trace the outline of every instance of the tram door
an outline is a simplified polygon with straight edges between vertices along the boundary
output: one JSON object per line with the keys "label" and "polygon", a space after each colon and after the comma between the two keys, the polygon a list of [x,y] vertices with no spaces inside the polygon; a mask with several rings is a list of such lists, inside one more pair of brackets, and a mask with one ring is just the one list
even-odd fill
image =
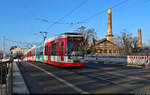
{"label": "tram door", "polygon": [[51,46],[48,46],[48,60],[51,61]]}
{"label": "tram door", "polygon": [[61,42],[61,61],[64,61],[64,42]]}
{"label": "tram door", "polygon": [[43,62],[44,62],[44,46],[43,46],[39,48],[41,49],[41,50],[40,54],[41,52],[40,57],[41,58],[40,61]]}

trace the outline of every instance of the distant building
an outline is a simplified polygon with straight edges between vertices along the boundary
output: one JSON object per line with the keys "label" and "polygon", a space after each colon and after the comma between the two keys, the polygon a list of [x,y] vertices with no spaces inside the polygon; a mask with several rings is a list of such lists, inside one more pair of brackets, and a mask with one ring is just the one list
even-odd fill
{"label": "distant building", "polygon": [[95,46],[96,48],[96,55],[118,55],[119,53],[119,47],[117,45],[110,41],[105,38],[103,39],[102,39],[96,42]]}
{"label": "distant building", "polygon": [[119,47],[115,44],[114,43],[114,37],[112,33],[112,29],[111,14],[111,9],[108,9],[108,18],[107,29],[107,33],[106,38],[104,38],[100,40],[96,41],[95,45],[96,51],[96,53],[94,54],[101,55],[118,55],[119,53]]}
{"label": "distant building", "polygon": [[18,48],[15,48],[11,50],[11,54],[14,56],[17,56],[17,54],[23,54],[29,49],[25,49],[17,47]]}

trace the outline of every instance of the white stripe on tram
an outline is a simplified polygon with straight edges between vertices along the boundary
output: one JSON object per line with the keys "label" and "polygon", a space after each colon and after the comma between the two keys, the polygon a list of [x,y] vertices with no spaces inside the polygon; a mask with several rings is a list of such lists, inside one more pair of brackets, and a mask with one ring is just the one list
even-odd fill
{"label": "white stripe on tram", "polygon": [[42,71],[55,78],[68,86],[72,88],[80,93],[84,94],[88,94],[88,92],[84,91],[81,89],[72,84],[61,78],[60,78],[57,76],[39,67],[35,65],[31,64],[29,65],[31,65]]}

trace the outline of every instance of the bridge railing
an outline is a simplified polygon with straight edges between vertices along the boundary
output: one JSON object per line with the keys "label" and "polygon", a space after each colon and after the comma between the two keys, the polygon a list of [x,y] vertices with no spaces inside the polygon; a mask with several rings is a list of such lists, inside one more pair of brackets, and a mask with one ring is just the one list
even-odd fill
{"label": "bridge railing", "polygon": [[101,55],[97,56],[96,55],[94,56],[85,56],[85,61],[94,61],[107,63],[114,64],[131,65],[144,65],[145,66],[150,65],[150,56],[99,56]]}
{"label": "bridge railing", "polygon": [[11,95],[12,94],[13,86],[13,72],[12,74],[13,67],[13,63],[9,61],[8,61],[4,60],[6,61],[1,61],[0,64],[0,91],[1,95]]}

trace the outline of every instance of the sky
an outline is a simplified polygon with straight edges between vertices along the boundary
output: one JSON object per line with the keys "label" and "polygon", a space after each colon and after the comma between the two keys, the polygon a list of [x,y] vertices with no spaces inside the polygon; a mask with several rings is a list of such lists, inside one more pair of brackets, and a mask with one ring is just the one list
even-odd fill
{"label": "sky", "polygon": [[[48,32],[47,38],[49,38],[55,35],[66,32],[71,32],[81,26],[85,26],[87,29],[94,28],[99,40],[105,37],[107,33],[107,11],[103,11],[109,9],[107,8],[112,8],[112,32],[115,37],[118,35],[125,29],[134,36],[138,36],[138,31],[137,33],[138,28],[141,28],[142,32],[142,37],[143,43],[148,43],[148,40],[150,40],[150,33],[149,29],[150,21],[150,0],[0,0],[0,50],[2,47],[2,37],[5,36],[5,38],[10,40],[17,41],[18,41],[16,44],[16,42],[9,41],[7,40],[5,41],[6,45],[6,49],[9,49],[11,45],[18,45],[22,46],[23,43],[19,44],[19,42],[39,43],[43,40],[42,35],[38,32],[42,31],[43,32]],[[84,22],[81,24],[77,24],[72,26],[69,24],[58,24],[52,25],[53,22],[67,23]],[[111,7],[123,1],[125,1],[125,2],[114,8]],[[101,14],[94,16],[96,17],[89,18],[89,17],[98,13],[103,12]]]}

